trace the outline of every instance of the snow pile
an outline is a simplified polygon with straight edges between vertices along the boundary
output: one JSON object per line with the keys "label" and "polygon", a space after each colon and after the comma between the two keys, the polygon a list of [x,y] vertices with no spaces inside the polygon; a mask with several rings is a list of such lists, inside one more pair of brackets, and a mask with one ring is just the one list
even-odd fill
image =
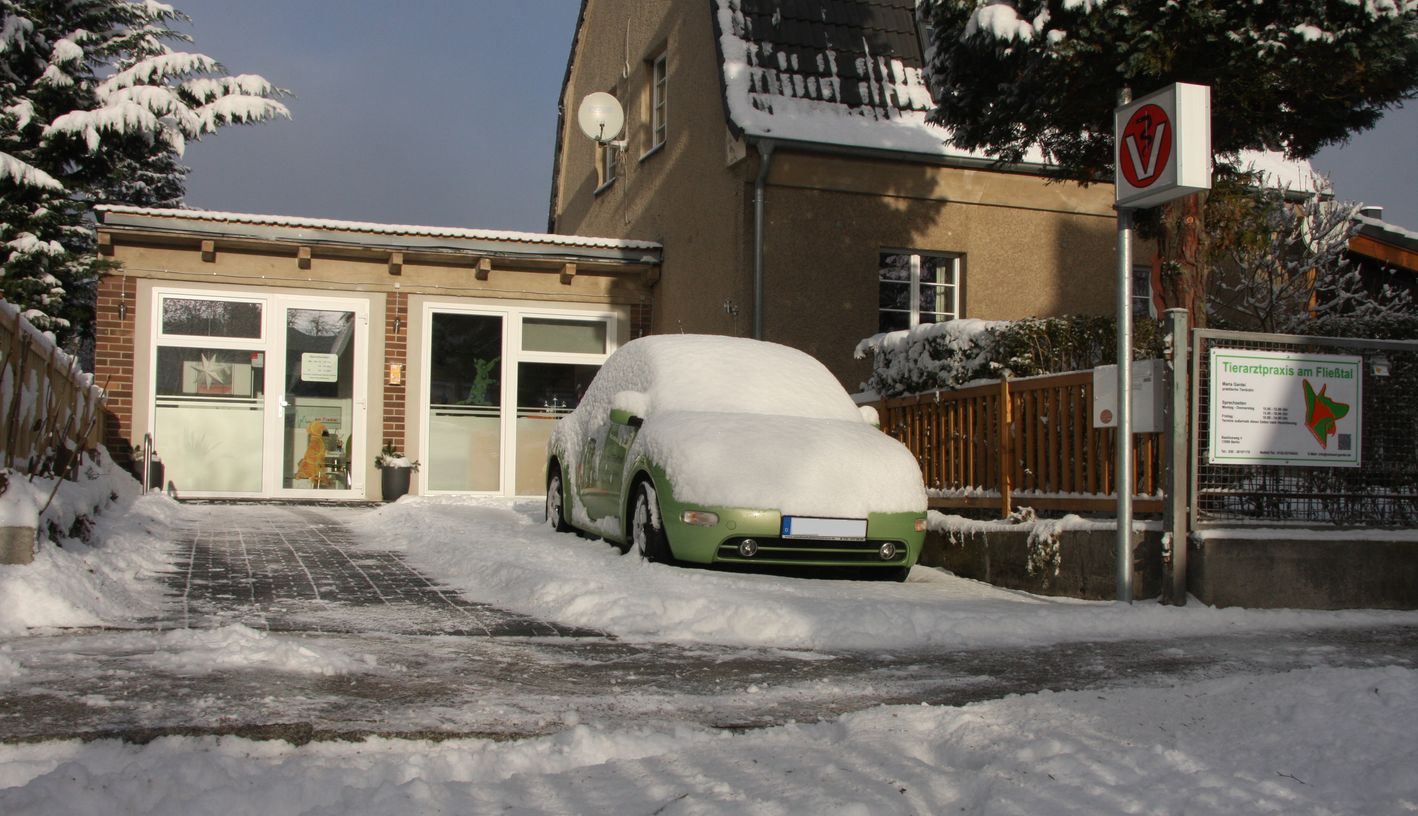
{"label": "snow pile", "polygon": [[[630,410],[645,420],[624,460],[631,469],[642,454],[664,470],[679,502],[780,510],[796,514],[863,517],[869,512],[906,512],[923,510],[926,502],[919,467],[906,449],[867,423],[860,410],[823,365],[803,352],[776,344],[721,336],[663,335],[638,339],[617,350],[603,365],[575,411],[556,425],[551,442],[569,473],[599,470],[610,446],[626,444],[607,423],[611,409]],[[572,519],[583,528],[594,526],[577,492],[569,491]],[[844,472],[842,462],[853,462],[852,471]]]}
{"label": "snow pile", "polygon": [[311,643],[301,643],[299,637],[275,636],[237,624],[209,630],[181,629],[153,636],[153,653],[146,660],[156,668],[196,675],[232,669],[257,669],[319,675],[342,675],[374,666],[374,656],[362,655],[357,658],[327,647]]}
{"label": "snow pile", "polygon": [[[97,461],[81,466],[78,482],[62,481],[52,503],[41,518],[37,513],[56,485],[53,479],[37,478],[31,483],[23,475],[8,471],[9,487],[0,498],[0,523],[32,527],[38,522],[39,538],[34,562],[26,565],[0,565],[0,635],[22,634],[28,628],[104,625],[154,614],[161,604],[162,590],[157,576],[168,567],[168,544],[161,539],[178,511],[177,503],[157,495],[136,499],[140,486],[127,474],[116,467],[102,448]],[[93,526],[102,521],[98,534]]]}
{"label": "snow pile", "polygon": [[602,630],[626,639],[790,649],[895,650],[1033,645],[1075,641],[1181,637],[1241,631],[1257,632],[1418,622],[1418,613],[1365,611],[1329,612],[1278,610],[1211,609],[1195,602],[1179,609],[1145,601],[1132,606],[1036,596],[962,579],[918,565],[904,584],[782,577],[652,564],[600,542],[550,531],[539,503],[465,497],[407,498],[374,511],[357,529],[380,546],[403,551],[412,566],[476,600],[559,623]]}
{"label": "snow pile", "polygon": [[1411,736],[1418,727],[1418,672],[1397,668],[1351,670],[1322,668],[1264,677],[1243,676],[1183,683],[1169,689],[1133,688],[1033,694],[955,707],[882,707],[815,724],[795,724],[738,734],[684,726],[623,730],[578,726],[553,736],[518,741],[456,740],[438,742],[372,739],[295,745],[230,738],[165,738],[146,745],[74,741],[0,746],[0,811],[10,814],[281,814],[530,813],[857,814],[989,813],[1108,814],[1159,813],[1251,814],[1260,813],[1400,814],[1418,810],[1418,755]]}

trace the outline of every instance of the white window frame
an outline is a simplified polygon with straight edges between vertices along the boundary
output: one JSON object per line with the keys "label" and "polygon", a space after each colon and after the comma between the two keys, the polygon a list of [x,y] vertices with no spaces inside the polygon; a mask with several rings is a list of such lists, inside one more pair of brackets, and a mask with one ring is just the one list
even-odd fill
{"label": "white window frame", "polygon": [[[930,314],[949,315],[945,319],[958,319],[962,316],[960,307],[962,254],[946,252],[930,252],[914,250],[883,249],[878,252],[878,287],[885,281],[881,276],[881,257],[885,255],[904,255],[910,257],[910,310],[884,309],[878,306],[878,326],[881,312],[889,312],[897,314],[909,314],[908,328],[914,328],[921,325],[919,302],[920,302],[922,258],[930,258],[949,263],[951,271],[951,280],[948,284],[951,296],[948,310],[931,312]],[[923,285],[938,286],[943,285],[934,282],[930,282]],[[888,281],[898,285],[903,281]]]}
{"label": "white window frame", "polygon": [[[285,308],[349,310],[355,314],[357,352],[352,389],[351,430],[366,434],[368,427],[368,379],[366,371],[371,350],[369,344],[369,308],[367,300],[343,294],[272,292],[254,292],[247,289],[189,289],[178,286],[155,286],[151,292],[152,319],[149,329],[148,371],[146,432],[156,436],[158,394],[155,379],[159,347],[190,347],[197,344],[214,349],[257,350],[264,355],[266,384],[263,399],[262,488],[259,494],[218,491],[182,491],[186,495],[196,497],[255,496],[276,498],[323,496],[329,494],[300,488],[284,488],[282,484],[284,463],[278,442],[282,438],[285,406],[276,407],[272,400],[281,401],[282,395],[274,393],[273,385],[283,381],[285,360],[276,353],[284,348]],[[169,333],[162,331],[162,304],[169,297],[191,300],[255,303],[262,305],[261,337],[257,338],[215,337]],[[362,498],[366,493],[367,472],[363,461],[352,461],[348,493],[334,498]]]}
{"label": "white window frame", "polygon": [[[617,348],[620,315],[613,311],[581,309],[556,309],[492,306],[455,301],[426,301],[422,310],[423,336],[420,340],[420,365],[423,372],[431,371],[431,334],[434,313],[496,316],[502,318],[503,338],[501,397],[502,417],[499,486],[496,491],[456,491],[423,489],[423,495],[514,495],[516,482],[517,404],[521,363],[534,362],[592,365],[602,365]],[[526,318],[594,322],[603,322],[606,327],[606,350],[603,354],[556,352],[529,352],[522,349],[522,323]],[[429,462],[429,380],[425,376],[418,399],[420,416],[417,460]]]}
{"label": "white window frame", "polygon": [[650,60],[650,109],[647,119],[650,126],[649,137],[649,147],[644,155],[648,156],[661,148],[667,142],[667,121],[668,73],[667,51],[662,51]]}

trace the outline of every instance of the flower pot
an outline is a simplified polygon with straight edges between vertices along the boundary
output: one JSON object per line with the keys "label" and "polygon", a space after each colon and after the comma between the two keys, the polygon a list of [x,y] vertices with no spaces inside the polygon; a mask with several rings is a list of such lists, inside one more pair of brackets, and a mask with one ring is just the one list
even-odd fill
{"label": "flower pot", "polygon": [[407,494],[409,490],[411,474],[413,469],[409,467],[387,467],[381,468],[381,492],[383,499],[387,502],[392,502]]}

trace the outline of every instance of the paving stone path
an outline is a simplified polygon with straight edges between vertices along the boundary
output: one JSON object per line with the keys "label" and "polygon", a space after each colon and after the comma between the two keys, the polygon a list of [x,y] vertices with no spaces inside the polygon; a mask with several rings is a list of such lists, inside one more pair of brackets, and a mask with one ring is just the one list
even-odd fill
{"label": "paving stone path", "polygon": [[267,631],[322,633],[382,632],[388,634],[537,637],[598,636],[602,633],[555,625],[464,599],[457,591],[437,584],[407,565],[397,553],[361,546],[338,516],[351,510],[269,505],[235,506],[217,505],[194,509],[195,523],[176,532],[180,550],[167,581],[173,598],[164,617],[151,622],[156,628],[210,628],[238,623]]}

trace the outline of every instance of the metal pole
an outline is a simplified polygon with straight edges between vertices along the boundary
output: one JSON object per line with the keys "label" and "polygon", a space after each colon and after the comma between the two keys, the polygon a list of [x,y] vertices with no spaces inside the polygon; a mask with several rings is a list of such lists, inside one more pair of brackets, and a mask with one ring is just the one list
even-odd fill
{"label": "metal pole", "polygon": [[1170,368],[1166,442],[1168,451],[1165,491],[1164,526],[1170,545],[1170,574],[1165,594],[1168,604],[1185,605],[1187,600],[1187,564],[1190,446],[1188,408],[1190,360],[1189,352],[1188,313],[1186,309],[1168,309],[1165,315],[1170,343]]}
{"label": "metal pole", "polygon": [[1133,598],[1132,511],[1133,486],[1131,391],[1132,333],[1132,250],[1131,245],[1132,209],[1119,207],[1117,211],[1117,280],[1118,286],[1116,347],[1117,351],[1117,418],[1115,484],[1117,495],[1117,534],[1116,541],[1117,601],[1131,603]]}

